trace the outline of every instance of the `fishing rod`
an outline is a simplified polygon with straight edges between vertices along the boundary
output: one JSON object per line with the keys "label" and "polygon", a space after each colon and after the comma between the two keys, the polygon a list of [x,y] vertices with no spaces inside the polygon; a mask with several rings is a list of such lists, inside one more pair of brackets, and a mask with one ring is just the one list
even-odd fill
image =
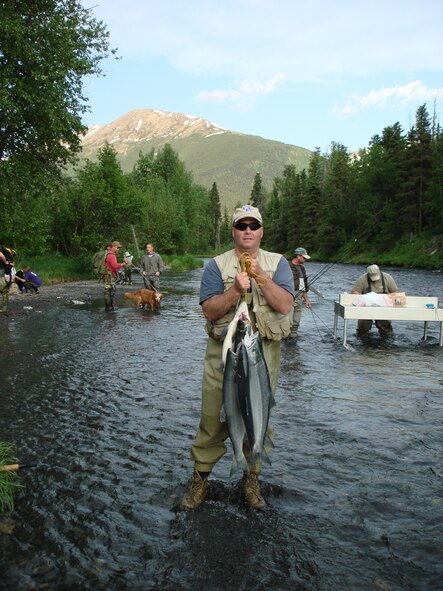
{"label": "fishing rod", "polygon": [[[345,251],[342,256],[339,260],[330,262],[318,272],[314,275],[312,279],[308,281],[308,288],[327,272],[334,266],[342,262],[352,251],[354,249],[358,239],[356,237],[353,242]],[[295,297],[299,297],[298,296],[305,291],[301,289],[296,292]]]}
{"label": "fishing rod", "polygon": [[10,464],[8,465],[0,465],[0,471],[16,471],[24,469],[36,467],[36,464]]}

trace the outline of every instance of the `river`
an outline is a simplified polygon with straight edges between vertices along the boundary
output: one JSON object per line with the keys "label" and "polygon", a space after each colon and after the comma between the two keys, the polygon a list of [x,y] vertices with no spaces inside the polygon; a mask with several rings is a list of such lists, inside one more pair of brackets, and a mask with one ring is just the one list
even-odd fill
{"label": "river", "polygon": [[[283,342],[281,376],[271,420],[277,434],[271,465],[263,470],[262,481],[269,508],[259,513],[247,509],[240,499],[239,476],[230,478],[231,449],[213,471],[208,499],[195,513],[175,511],[193,469],[188,453],[199,421],[201,372],[206,340],[198,298],[201,269],[161,277],[165,297],[159,312],[140,312],[118,291],[116,312],[105,314],[101,300],[1,319],[0,334],[2,355],[0,439],[15,444],[20,461],[36,465],[19,472],[26,489],[16,496],[15,512],[0,515],[0,589],[11,591],[36,589],[113,591],[184,590],[431,591],[442,588],[443,572],[443,424],[443,350],[438,345],[437,324],[430,324],[428,341],[422,342],[423,323],[394,322],[394,337],[383,341],[375,334],[364,344],[355,336],[355,324],[349,322],[347,350],[333,335],[333,303],[340,292],[351,291],[352,282],[365,268],[357,265],[336,265],[315,283],[325,298],[313,297],[313,312],[304,308],[297,342]],[[385,268],[408,295],[437,296],[443,302],[443,278],[439,272]],[[324,267],[319,263],[305,264],[311,278]]]}

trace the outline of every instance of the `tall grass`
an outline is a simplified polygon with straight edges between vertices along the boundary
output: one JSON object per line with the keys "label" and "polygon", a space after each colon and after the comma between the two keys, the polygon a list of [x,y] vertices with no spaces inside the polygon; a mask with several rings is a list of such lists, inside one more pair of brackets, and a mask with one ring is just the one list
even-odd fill
{"label": "tall grass", "polygon": [[202,260],[189,253],[181,256],[175,255],[167,255],[162,257],[165,264],[171,271],[176,272],[181,272],[195,268],[199,268],[203,266]]}
{"label": "tall grass", "polygon": [[16,471],[2,470],[2,467],[8,465],[17,463],[15,455],[15,446],[6,442],[0,441],[0,511],[2,512],[14,509],[14,493],[19,489],[23,488],[23,486],[20,482]]}

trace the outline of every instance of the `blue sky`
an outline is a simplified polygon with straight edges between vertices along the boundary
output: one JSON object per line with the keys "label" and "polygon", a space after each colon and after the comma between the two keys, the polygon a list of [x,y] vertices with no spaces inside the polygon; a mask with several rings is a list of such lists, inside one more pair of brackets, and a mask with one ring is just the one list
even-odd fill
{"label": "blue sky", "polygon": [[119,60],[108,60],[102,64],[106,77],[86,80],[84,89],[92,111],[83,119],[87,125],[108,123],[131,110],[149,108],[200,116],[230,130],[327,152],[332,142],[339,142],[352,151],[366,146],[373,135],[381,133],[384,127],[399,122],[405,131],[414,124],[416,109],[425,102],[431,116],[435,110],[441,125],[443,102],[443,1],[437,0],[223,0],[81,0],[84,6],[91,9],[95,17],[105,22],[110,32],[112,46],[118,48]]}

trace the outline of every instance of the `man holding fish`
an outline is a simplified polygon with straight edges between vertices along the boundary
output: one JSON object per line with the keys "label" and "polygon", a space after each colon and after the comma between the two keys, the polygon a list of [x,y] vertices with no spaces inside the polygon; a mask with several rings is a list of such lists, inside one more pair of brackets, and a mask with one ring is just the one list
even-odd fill
{"label": "man holding fish", "polygon": [[232,232],[235,248],[211,260],[204,270],[200,290],[200,303],[207,322],[206,329],[209,335],[204,363],[201,417],[191,456],[195,463],[194,470],[188,490],[181,503],[182,509],[195,509],[205,500],[208,487],[208,477],[216,463],[226,452],[225,440],[230,436],[234,450],[233,472],[240,467],[244,468],[243,487],[246,503],[250,508],[260,509],[266,506],[258,481],[262,461],[268,461],[267,449],[273,445],[268,436],[268,420],[277,384],[280,365],[280,340],[290,335],[292,310],[294,298],[294,282],[288,262],[282,255],[260,249],[263,232],[262,216],[256,207],[245,205],[234,210],[232,221]]}

